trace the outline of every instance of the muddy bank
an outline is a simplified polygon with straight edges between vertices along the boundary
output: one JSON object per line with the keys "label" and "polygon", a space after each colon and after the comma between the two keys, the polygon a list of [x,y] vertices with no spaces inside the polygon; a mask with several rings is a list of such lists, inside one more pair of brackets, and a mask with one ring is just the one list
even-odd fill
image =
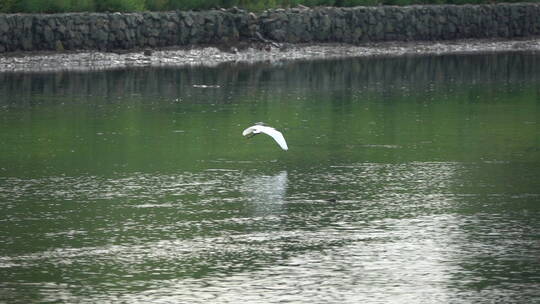
{"label": "muddy bank", "polygon": [[13,53],[0,56],[0,72],[29,72],[75,70],[94,70],[133,67],[160,66],[186,66],[190,65],[207,66],[215,66],[222,63],[237,63],[280,62],[294,60],[306,60],[374,56],[391,56],[416,55],[521,51],[540,52],[540,37],[532,39],[494,40],[468,40],[433,42],[388,42],[359,45],[335,44],[293,44],[289,45],[255,44],[243,48],[231,47],[224,51],[214,46],[178,49],[161,49],[122,53],[104,52],[74,52],[52,53]]}

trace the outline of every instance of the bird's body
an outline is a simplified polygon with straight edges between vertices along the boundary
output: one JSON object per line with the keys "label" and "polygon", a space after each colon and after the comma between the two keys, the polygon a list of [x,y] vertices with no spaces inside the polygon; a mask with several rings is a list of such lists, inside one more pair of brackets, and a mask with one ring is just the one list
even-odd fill
{"label": "bird's body", "polygon": [[284,137],[283,137],[282,133],[271,127],[262,125],[255,125],[245,129],[242,133],[243,136],[247,136],[249,138],[261,133],[267,134],[273,138],[283,150],[288,150],[288,147]]}

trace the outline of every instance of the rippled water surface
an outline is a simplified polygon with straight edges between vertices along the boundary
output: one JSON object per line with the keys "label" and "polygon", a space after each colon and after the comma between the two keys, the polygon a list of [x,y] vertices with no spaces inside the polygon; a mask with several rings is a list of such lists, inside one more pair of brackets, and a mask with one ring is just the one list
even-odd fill
{"label": "rippled water surface", "polygon": [[[158,68],[79,73],[0,74],[0,302],[11,303],[281,303],[533,303],[540,298],[540,56],[516,52],[512,54],[358,59],[247,66],[224,65],[217,68]],[[283,131],[291,150],[284,152],[264,134],[247,140],[241,136],[242,129],[260,120]]]}

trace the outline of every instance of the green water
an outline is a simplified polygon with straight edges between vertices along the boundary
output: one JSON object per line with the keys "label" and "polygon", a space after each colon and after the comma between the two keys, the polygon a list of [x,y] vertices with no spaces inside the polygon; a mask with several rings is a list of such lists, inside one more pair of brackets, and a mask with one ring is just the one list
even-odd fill
{"label": "green water", "polygon": [[[540,56],[534,53],[357,59],[250,65],[223,65],[216,68],[152,68],[89,72],[0,74],[0,302],[11,303],[156,303],[280,303],[494,303],[532,303],[540,299]],[[285,152],[268,136],[260,135],[248,140],[240,136],[244,128],[261,121],[282,131],[290,148]]]}

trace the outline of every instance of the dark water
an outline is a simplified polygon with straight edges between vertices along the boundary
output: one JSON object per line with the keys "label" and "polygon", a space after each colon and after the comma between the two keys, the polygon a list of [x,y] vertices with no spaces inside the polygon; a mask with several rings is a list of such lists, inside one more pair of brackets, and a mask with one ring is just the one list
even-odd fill
{"label": "dark water", "polygon": [[[28,74],[0,74],[0,302],[11,303],[239,303],[533,303],[540,300],[540,55],[516,53],[493,55],[381,58],[201,68],[157,68],[80,73]],[[283,131],[291,150],[284,152],[264,134],[249,140],[241,137],[242,129],[260,120]]]}

